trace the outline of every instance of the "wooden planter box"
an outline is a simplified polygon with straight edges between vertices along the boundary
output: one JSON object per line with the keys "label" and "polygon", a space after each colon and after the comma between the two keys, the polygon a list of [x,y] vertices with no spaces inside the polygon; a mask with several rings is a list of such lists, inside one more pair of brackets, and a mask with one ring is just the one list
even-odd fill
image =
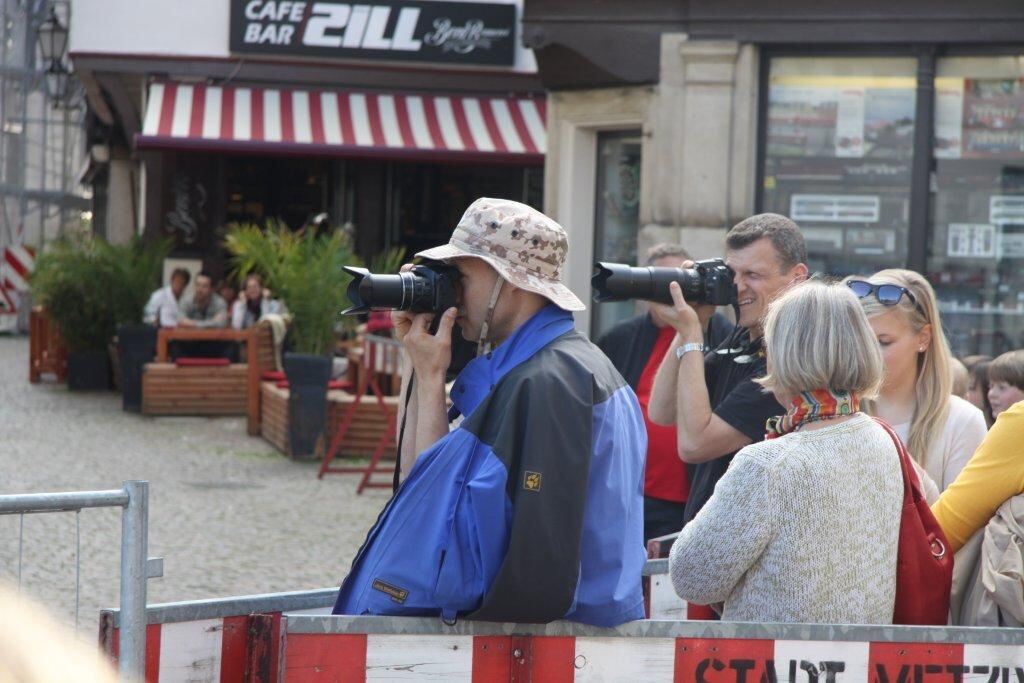
{"label": "wooden planter box", "polygon": [[[339,450],[339,457],[367,458],[372,454],[387,426],[387,415],[372,396],[367,396],[361,401],[354,419]],[[279,388],[272,382],[261,382],[261,432],[263,437],[283,453],[291,457],[288,433],[288,389]],[[343,391],[329,391],[328,396],[328,419],[326,439],[328,444],[339,427],[345,413],[354,401],[353,395]],[[394,459],[398,446],[391,438],[383,457]],[[385,402],[390,410],[398,409],[398,397],[386,397]]]}
{"label": "wooden planter box", "polygon": [[48,317],[44,308],[39,305],[30,310],[30,344],[29,377],[30,383],[38,383],[43,374],[54,374],[58,382],[66,382],[67,368],[67,351],[57,327]]}
{"label": "wooden planter box", "polygon": [[222,367],[178,367],[172,363],[148,363],[143,376],[143,394],[142,413],[152,415],[245,415],[247,411],[247,387],[249,370],[245,364],[234,364]]}

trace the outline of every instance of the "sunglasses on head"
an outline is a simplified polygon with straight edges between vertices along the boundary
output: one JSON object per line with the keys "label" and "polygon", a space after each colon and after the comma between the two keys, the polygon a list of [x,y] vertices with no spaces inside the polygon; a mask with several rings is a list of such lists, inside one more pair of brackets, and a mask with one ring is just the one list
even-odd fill
{"label": "sunglasses on head", "polygon": [[876,284],[861,280],[850,280],[846,283],[858,299],[862,299],[873,294],[878,302],[886,306],[896,306],[905,295],[923,316],[927,317],[922,307],[913,294],[907,288],[893,284]]}

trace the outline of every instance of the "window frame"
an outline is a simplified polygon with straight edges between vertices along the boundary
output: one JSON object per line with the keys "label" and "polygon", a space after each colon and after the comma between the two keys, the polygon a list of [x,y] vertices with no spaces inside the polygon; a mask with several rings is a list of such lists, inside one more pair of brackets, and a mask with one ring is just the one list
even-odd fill
{"label": "window frame", "polygon": [[932,175],[935,168],[934,148],[935,76],[938,59],[945,57],[986,56],[1015,56],[1024,54],[1024,43],[984,45],[930,43],[910,46],[898,46],[879,44],[866,44],[847,46],[812,45],[808,46],[782,45],[762,45],[760,51],[757,104],[756,174],[754,203],[757,213],[764,210],[765,190],[764,186],[767,145],[767,119],[771,62],[773,58],[787,57],[917,57],[914,135],[914,153],[911,164],[907,257],[904,267],[922,273],[926,272],[931,239],[931,195]]}

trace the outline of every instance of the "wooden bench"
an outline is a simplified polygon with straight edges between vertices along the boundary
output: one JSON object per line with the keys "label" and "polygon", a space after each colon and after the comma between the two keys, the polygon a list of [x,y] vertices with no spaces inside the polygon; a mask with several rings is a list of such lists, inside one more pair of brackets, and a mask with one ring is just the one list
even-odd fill
{"label": "wooden bench", "polygon": [[[247,330],[183,328],[167,328],[159,330],[156,362],[146,364],[143,375],[143,390],[142,413],[150,415],[246,415],[249,435],[260,434],[260,376],[262,372],[276,368],[271,326],[264,321]],[[247,363],[235,363],[221,367],[179,367],[169,360],[168,346],[171,341],[222,341],[245,342]]]}
{"label": "wooden bench", "polygon": [[42,306],[34,306],[30,312],[30,344],[29,377],[30,383],[39,383],[42,374],[51,373],[55,375],[58,382],[65,382],[67,373],[67,350],[64,344],[58,328],[51,320]]}

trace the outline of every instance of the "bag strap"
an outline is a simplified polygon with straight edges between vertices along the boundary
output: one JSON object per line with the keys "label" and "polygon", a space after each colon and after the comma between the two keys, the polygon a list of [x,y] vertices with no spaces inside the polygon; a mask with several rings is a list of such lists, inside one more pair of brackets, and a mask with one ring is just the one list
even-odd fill
{"label": "bag strap", "polygon": [[926,510],[925,514],[929,516],[936,532],[929,542],[930,551],[936,560],[942,560],[947,554],[948,542],[940,526],[927,510],[928,505],[924,498],[919,478],[910,463],[910,456],[901,440],[889,424],[877,417],[872,418],[884,428],[893,440],[900,457],[904,484],[904,505],[910,499],[918,508],[922,502]]}
{"label": "bag strap", "polygon": [[911,457],[902,441],[889,424],[880,418],[873,416],[874,420],[887,432],[893,441],[899,455],[904,486],[904,500],[911,500],[915,503],[924,500],[919,479],[911,463]]}

